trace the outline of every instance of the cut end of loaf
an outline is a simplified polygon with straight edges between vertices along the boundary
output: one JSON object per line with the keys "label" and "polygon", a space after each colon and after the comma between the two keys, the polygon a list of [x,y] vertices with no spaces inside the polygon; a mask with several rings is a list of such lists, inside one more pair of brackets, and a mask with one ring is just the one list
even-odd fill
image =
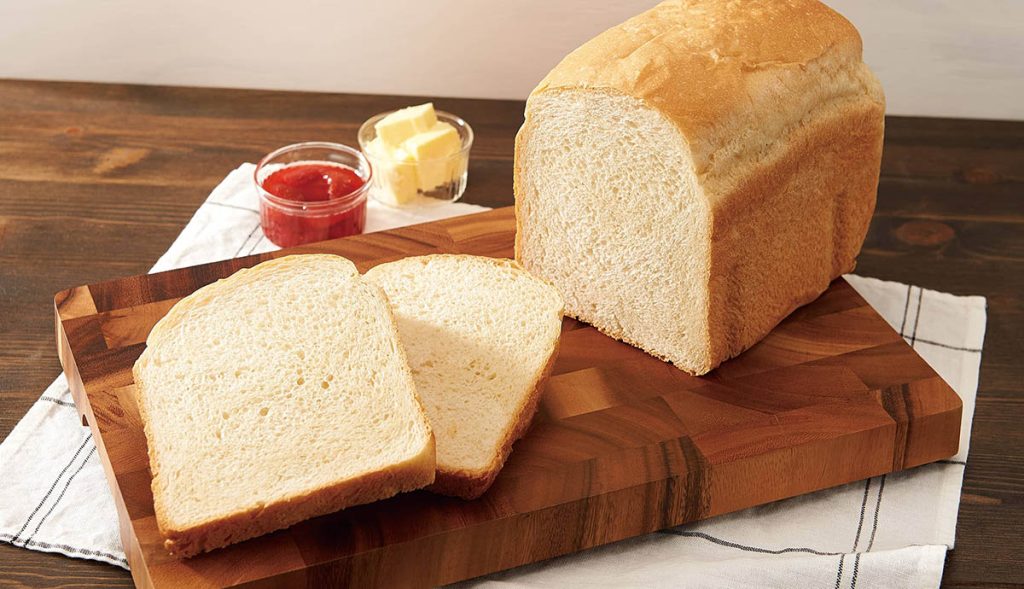
{"label": "cut end of loaf", "polygon": [[819,295],[838,274],[850,267],[863,241],[873,208],[880,158],[884,98],[878,82],[862,61],[860,35],[846,19],[816,0],[730,2],[669,0],[595,37],[571,53],[551,71],[528,98],[525,122],[517,137],[514,175],[517,221],[516,256],[527,269],[552,281],[566,298],[567,313],[694,374],[702,374],[753,345],[793,309]]}
{"label": "cut end of loaf", "polygon": [[612,337],[632,343],[693,373],[703,373],[711,363],[707,319],[711,218],[707,203],[700,193],[687,145],[676,126],[640,100],[600,90],[565,90],[532,96],[526,122],[517,139],[515,174],[517,202],[517,258],[527,270],[553,283],[565,298],[567,314],[591,324]]}
{"label": "cut end of loaf", "polygon": [[[698,174],[679,129],[642,101],[595,89],[550,91],[532,97],[525,123],[518,136],[515,169],[517,220],[516,258],[530,271],[552,282],[566,298],[566,313],[621,341],[632,344],[692,374],[702,375],[754,345],[796,308],[815,299],[831,281],[853,267],[873,212],[881,149],[883,107],[870,92],[840,95],[814,106],[804,122],[787,128],[770,149],[748,150],[733,148],[733,160],[706,174]],[[870,72],[859,66],[850,70],[870,84]]]}

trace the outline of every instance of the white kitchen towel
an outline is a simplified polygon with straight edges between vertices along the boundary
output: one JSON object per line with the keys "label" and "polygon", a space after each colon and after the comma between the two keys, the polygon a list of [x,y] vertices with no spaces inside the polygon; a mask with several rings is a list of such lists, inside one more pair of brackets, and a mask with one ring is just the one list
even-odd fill
{"label": "white kitchen towel", "polygon": [[[793,587],[934,587],[939,585],[946,550],[953,546],[961,483],[966,462],[986,317],[983,297],[958,297],[901,284],[849,275],[850,282],[959,393],[964,402],[960,452],[950,460],[724,516],[468,582],[467,586],[647,587],[760,586]],[[116,510],[87,428],[82,427],[63,377],[57,378],[0,446],[0,540],[20,546],[128,567],[119,541]],[[252,168],[248,163],[231,173],[214,191],[152,271],[158,271],[275,249],[259,232],[256,197],[250,183]],[[457,203],[411,213],[370,205],[367,232],[479,211],[485,208]]]}

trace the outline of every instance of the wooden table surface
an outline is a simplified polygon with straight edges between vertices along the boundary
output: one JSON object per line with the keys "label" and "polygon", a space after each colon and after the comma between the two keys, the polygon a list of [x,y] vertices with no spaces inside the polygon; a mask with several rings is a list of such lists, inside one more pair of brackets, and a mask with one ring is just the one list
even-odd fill
{"label": "wooden table surface", "polygon": [[[60,369],[54,344],[52,295],[63,288],[143,272],[163,253],[211,189],[234,167],[287,143],[315,139],[354,144],[359,123],[377,112],[417,102],[419,98],[15,81],[0,81],[0,440],[6,436]],[[857,273],[959,294],[986,295],[989,317],[971,445],[957,529],[957,548],[948,555],[943,584],[952,587],[1024,586],[1024,426],[1024,303],[1024,123],[889,117],[878,205]],[[511,205],[511,163],[514,135],[522,120],[523,102],[437,99],[435,105],[466,117],[477,132],[465,201],[490,206]],[[0,543],[0,586],[129,586],[129,573],[110,566],[29,551]]]}

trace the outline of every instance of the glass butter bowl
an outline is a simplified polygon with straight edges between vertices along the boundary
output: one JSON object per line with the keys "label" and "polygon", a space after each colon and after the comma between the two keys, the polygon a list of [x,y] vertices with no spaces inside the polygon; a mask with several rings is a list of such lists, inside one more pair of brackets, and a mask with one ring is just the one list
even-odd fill
{"label": "glass butter bowl", "polygon": [[456,201],[461,198],[467,186],[469,153],[474,139],[474,134],[469,124],[461,118],[450,113],[438,110],[436,114],[438,121],[447,123],[455,128],[461,141],[461,150],[448,157],[415,161],[395,159],[390,153],[375,148],[371,144],[377,137],[375,124],[394,111],[383,112],[372,117],[362,124],[358,132],[359,145],[373,170],[370,186],[370,195],[374,200],[391,207],[414,207],[427,206]]}

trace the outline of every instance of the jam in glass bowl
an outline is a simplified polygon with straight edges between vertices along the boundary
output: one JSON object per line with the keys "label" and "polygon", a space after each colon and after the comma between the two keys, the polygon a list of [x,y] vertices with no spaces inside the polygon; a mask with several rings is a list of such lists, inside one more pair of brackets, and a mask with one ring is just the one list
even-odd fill
{"label": "jam in glass bowl", "polygon": [[372,173],[368,160],[357,150],[341,144],[322,142],[305,142],[284,147],[270,153],[258,163],[255,173],[255,181],[260,199],[261,226],[267,238],[278,246],[289,247],[362,233],[365,227],[367,195],[371,184]]}

